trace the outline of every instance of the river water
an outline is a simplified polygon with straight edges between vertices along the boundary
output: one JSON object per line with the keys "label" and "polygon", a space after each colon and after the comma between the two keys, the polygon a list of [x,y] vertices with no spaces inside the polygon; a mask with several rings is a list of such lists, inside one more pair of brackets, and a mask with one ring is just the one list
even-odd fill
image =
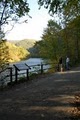
{"label": "river water", "polygon": [[[15,67],[13,66],[14,64],[23,64],[23,63],[26,63],[27,65],[30,66],[31,69],[29,70],[29,74],[33,74],[33,73],[40,73],[41,72],[41,63],[45,64],[46,62],[49,62],[47,60],[44,60],[42,58],[30,58],[26,60],[24,60],[19,62],[12,63],[9,65],[9,67],[12,67],[13,69],[12,70],[13,77],[12,77],[13,80],[15,80],[15,76],[14,75],[15,75]],[[10,76],[5,78],[5,76],[7,76],[8,74],[10,74],[10,70],[9,69],[6,69],[6,71],[2,72],[2,74],[0,74],[0,87],[1,85],[7,85],[8,82],[10,82]],[[18,71],[18,77],[26,76],[26,70],[21,70],[21,71]],[[46,69],[44,71],[47,71],[50,66],[49,65],[43,65],[43,69]],[[5,79],[4,78],[5,78]],[[2,80],[3,79],[3,80]]]}
{"label": "river water", "polygon": [[30,66],[33,65],[42,64],[40,63],[45,63],[46,61],[41,58],[29,58],[29,59],[18,62],[16,63],[25,63]]}
{"label": "river water", "polygon": [[[48,60],[44,60],[41,58],[28,58],[30,59],[19,61],[21,62],[17,62],[10,65],[12,66],[14,64],[21,64],[25,63],[32,68],[28,71],[33,72],[35,71],[36,72],[42,68],[40,68],[41,66],[41,63],[46,64],[44,63],[48,62]],[[43,69],[48,69],[50,66],[51,65],[45,65],[44,64]],[[19,72],[25,72],[23,71],[25,70],[21,71]],[[37,65],[37,66],[36,67],[36,65]],[[45,70],[45,71],[46,71],[47,70]],[[39,66],[39,65],[40,65],[40,66]]]}
{"label": "river water", "polygon": [[[31,75],[32,73],[39,73],[39,72],[42,72],[40,71],[41,70],[41,63],[45,64],[46,62],[48,62],[48,60],[43,60],[42,58],[30,58],[26,60],[20,61],[20,62],[15,62],[15,63],[12,63],[8,66],[13,67],[13,71],[12,72],[13,74],[15,74],[15,68],[13,67],[14,64],[23,64],[23,63],[26,63],[28,66],[30,66],[31,69],[29,70],[29,72]],[[2,75],[1,75],[1,79],[0,79],[0,86],[1,84],[7,84],[10,81],[10,77],[9,78],[8,77],[6,79],[4,79],[4,81],[1,80],[6,77],[5,77],[8,73],[10,73],[9,69],[7,69],[5,72],[2,73]],[[21,71],[18,71],[19,75],[18,75],[19,77],[21,76],[22,77],[22,76],[26,76],[26,70],[21,70]],[[43,68],[45,72],[48,70],[48,68],[50,68],[50,65],[43,65]],[[12,79],[15,80],[15,76],[14,75]],[[2,83],[3,82],[3,83]]]}

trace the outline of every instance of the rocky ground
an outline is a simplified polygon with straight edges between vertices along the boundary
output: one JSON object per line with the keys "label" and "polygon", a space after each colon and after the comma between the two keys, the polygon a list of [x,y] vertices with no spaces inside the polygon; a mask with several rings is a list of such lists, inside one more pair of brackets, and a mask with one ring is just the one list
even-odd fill
{"label": "rocky ground", "polygon": [[80,67],[78,67],[76,68],[68,71],[52,73],[46,75],[42,75],[38,77],[33,80],[19,84],[16,85],[11,88],[6,90],[7,91],[0,91],[0,120],[40,120],[80,120],[80,109],[79,105],[80,105],[79,99],[80,91]]}

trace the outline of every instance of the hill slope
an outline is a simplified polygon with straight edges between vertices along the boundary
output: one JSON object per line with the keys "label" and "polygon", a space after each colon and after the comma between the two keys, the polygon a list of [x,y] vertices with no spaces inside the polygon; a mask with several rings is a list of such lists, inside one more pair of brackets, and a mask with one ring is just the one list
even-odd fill
{"label": "hill slope", "polygon": [[0,43],[0,63],[1,65],[8,62],[10,63],[11,62],[19,61],[29,56],[29,52],[22,47],[21,46],[17,46],[14,44],[7,41],[3,41],[1,42]]}
{"label": "hill slope", "polygon": [[16,46],[20,46],[29,51],[31,57],[39,57],[39,54],[37,53],[38,51],[36,46],[35,46],[37,41],[33,39],[23,39],[25,40],[15,41],[10,41],[13,42]]}
{"label": "hill slope", "polygon": [[33,47],[35,45],[36,41],[37,40],[27,39],[23,39],[25,40],[15,41],[10,41],[13,42],[16,46],[20,46],[28,50],[28,49]]}

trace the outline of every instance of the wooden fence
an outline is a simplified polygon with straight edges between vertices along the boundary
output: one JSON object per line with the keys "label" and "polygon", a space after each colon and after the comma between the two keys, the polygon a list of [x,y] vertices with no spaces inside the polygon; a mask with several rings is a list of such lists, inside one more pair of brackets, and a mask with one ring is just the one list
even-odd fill
{"label": "wooden fence", "polygon": [[57,68],[56,66],[58,65],[51,63],[45,63],[47,64],[43,63],[35,65],[28,66],[25,62],[24,64],[13,64],[13,66],[12,67],[8,67],[2,71],[0,71],[0,86],[4,86],[8,84],[9,82],[10,84],[14,82],[17,83],[20,79],[21,77],[25,77],[27,81],[28,80],[29,80],[31,75],[35,73],[38,74],[44,74],[42,73],[47,72],[51,69],[53,69],[53,70]]}

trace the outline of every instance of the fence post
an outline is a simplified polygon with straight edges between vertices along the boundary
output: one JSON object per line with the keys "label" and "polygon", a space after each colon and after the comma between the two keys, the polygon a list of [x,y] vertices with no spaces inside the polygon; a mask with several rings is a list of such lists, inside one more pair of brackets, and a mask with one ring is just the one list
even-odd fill
{"label": "fence post", "polygon": [[10,67],[10,81],[12,84],[12,67]]}
{"label": "fence post", "polygon": [[41,61],[41,74],[43,74],[43,65]]}
{"label": "fence post", "polygon": [[15,66],[15,81],[17,84],[18,75],[17,68]]}
{"label": "fence post", "polygon": [[29,80],[29,69],[28,68],[26,73],[27,75],[27,80]]}

